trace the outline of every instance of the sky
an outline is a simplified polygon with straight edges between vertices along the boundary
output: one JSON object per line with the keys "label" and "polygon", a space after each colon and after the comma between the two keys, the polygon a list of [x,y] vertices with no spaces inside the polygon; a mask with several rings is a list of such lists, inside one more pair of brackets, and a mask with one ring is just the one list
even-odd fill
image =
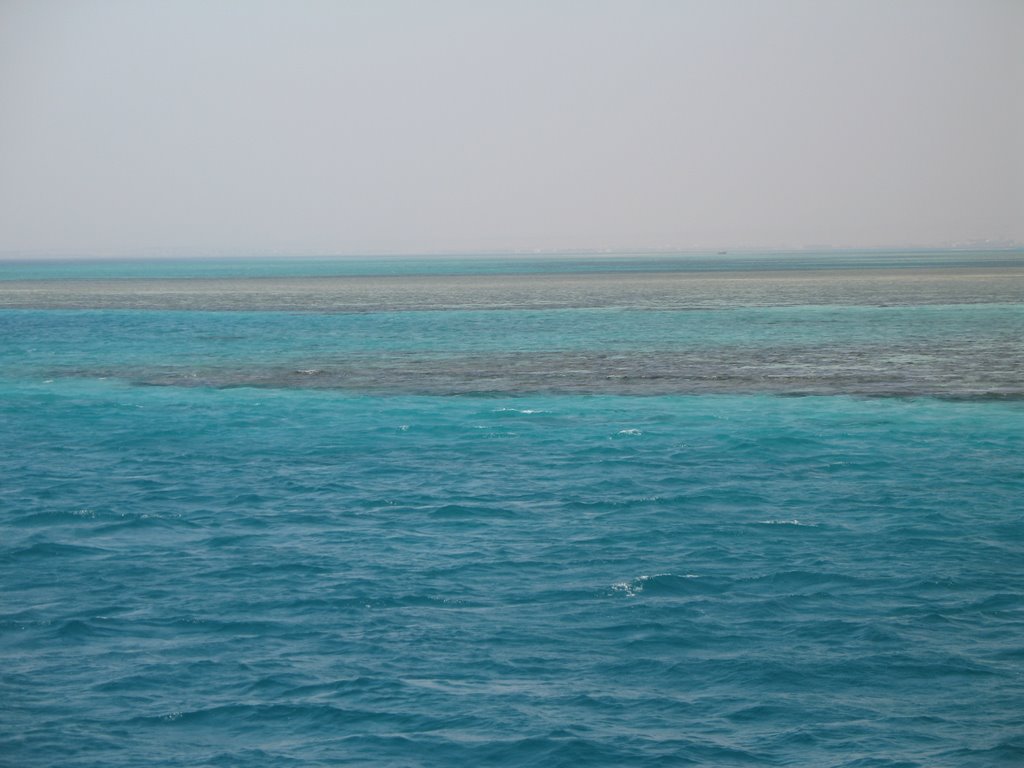
{"label": "sky", "polygon": [[0,255],[353,254],[556,250],[939,246],[978,241],[1024,241],[1024,4],[1018,0],[590,0],[0,0]]}

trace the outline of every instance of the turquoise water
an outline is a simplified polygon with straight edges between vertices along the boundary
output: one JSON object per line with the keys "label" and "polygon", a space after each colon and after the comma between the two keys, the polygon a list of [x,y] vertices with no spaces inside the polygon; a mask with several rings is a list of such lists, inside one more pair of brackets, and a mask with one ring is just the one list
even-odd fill
{"label": "turquoise water", "polygon": [[535,274],[658,271],[703,272],[725,272],[748,270],[864,269],[869,268],[902,269],[937,266],[978,266],[995,267],[1021,264],[1024,254],[1021,250],[965,251],[903,250],[895,251],[770,252],[610,253],[563,255],[468,255],[343,257],[266,258],[171,258],[156,260],[87,258],[69,259],[0,259],[0,280],[39,279],[288,277],[297,275],[327,277],[340,276]]}
{"label": "turquoise water", "polygon": [[398,310],[349,313],[241,311],[161,310],[0,309],[0,762],[12,766],[452,766],[998,766],[1024,763],[1024,446],[1023,305],[1008,287],[993,301],[919,305],[881,284],[874,304],[729,304],[721,309],[676,311],[583,306],[546,310]]}

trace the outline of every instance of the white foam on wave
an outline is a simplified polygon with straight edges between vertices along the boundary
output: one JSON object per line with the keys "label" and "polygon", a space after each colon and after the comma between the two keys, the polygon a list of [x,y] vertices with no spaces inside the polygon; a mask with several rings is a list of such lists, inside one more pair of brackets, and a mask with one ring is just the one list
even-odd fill
{"label": "white foam on wave", "polygon": [[541,409],[529,409],[503,408],[494,409],[493,413],[512,412],[528,415],[544,413],[548,412]]}
{"label": "white foam on wave", "polygon": [[818,527],[818,523],[807,522],[794,519],[788,520],[765,520],[757,521],[756,524],[763,525],[784,525],[806,527]]}
{"label": "white foam on wave", "polygon": [[[658,573],[656,574],[639,576],[629,581],[616,582],[611,585],[612,592],[622,592],[628,597],[635,597],[644,590],[647,583],[654,579],[666,577],[671,577],[675,574],[669,573]],[[686,573],[679,577],[688,579],[699,578],[697,574]]]}
{"label": "white foam on wave", "polygon": [[638,436],[643,434],[641,430],[634,428],[626,429],[621,430],[616,434],[625,435],[629,435]]}
{"label": "white foam on wave", "polygon": [[630,582],[615,582],[611,587],[614,592],[621,592],[625,593],[627,597],[635,597],[638,591],[642,591],[642,586],[638,589]]}

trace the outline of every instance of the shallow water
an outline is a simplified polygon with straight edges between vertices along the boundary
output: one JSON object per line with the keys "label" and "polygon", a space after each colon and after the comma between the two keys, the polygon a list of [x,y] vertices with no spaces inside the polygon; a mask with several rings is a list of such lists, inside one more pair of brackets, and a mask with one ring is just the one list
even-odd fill
{"label": "shallow water", "polygon": [[69,378],[108,378],[154,386],[294,388],[401,394],[514,394],[536,393],[645,395],[715,393],[844,394],[891,396],[926,395],[959,398],[1018,398],[1024,395],[1024,312],[1018,304],[876,307],[762,307],[678,312],[607,309],[539,311],[434,311],[337,314],[99,311],[0,311],[11,340],[0,355],[0,362],[29,380],[59,382]]}
{"label": "shallow water", "polygon": [[1013,280],[1000,282],[996,302],[979,301],[977,281],[941,282],[958,300],[936,303],[877,288],[870,303],[789,303],[785,297],[745,303],[720,294],[718,308],[584,307],[552,309],[430,309],[344,312],[8,309],[0,314],[0,763],[20,766],[379,765],[605,765],[1010,766],[1024,760],[1024,649],[1024,414],[1020,351],[1024,314]]}

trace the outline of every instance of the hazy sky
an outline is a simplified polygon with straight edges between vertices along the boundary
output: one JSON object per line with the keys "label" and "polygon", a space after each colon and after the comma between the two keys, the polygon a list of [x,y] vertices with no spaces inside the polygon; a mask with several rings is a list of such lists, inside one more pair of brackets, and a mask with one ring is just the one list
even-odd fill
{"label": "hazy sky", "polygon": [[332,0],[165,0],[0,0],[0,253],[335,253],[521,249],[933,244],[978,238],[1024,238],[1024,0],[503,0]]}

